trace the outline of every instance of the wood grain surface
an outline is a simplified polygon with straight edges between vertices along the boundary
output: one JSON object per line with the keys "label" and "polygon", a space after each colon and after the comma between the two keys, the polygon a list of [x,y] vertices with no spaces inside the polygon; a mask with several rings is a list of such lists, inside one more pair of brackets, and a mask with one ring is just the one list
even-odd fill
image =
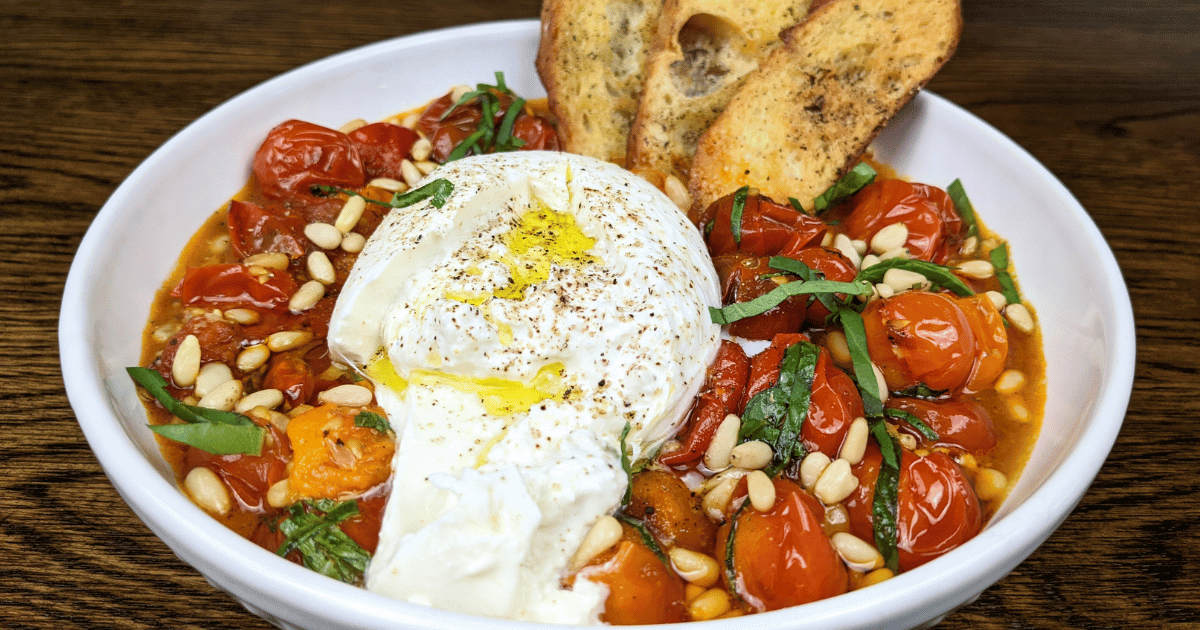
{"label": "wood grain surface", "polygon": [[[412,32],[488,20],[537,17],[539,0],[453,0],[438,2],[257,1],[1,1],[0,15],[0,240],[8,254],[0,258],[0,371],[0,628],[269,628],[175,557],[132,513],[106,479],[86,444],[64,393],[55,335],[61,291],[74,252],[99,207],[136,165],[179,129],[219,103],[281,72],[352,47]],[[1200,5],[1193,0],[964,0],[965,33],[957,54],[929,87],[978,115],[1021,144],[1056,174],[1086,207],[1116,253],[1133,299],[1138,332],[1136,381],[1124,427],[1107,462],[1083,501],[1045,545],[978,600],[948,616],[941,628],[1200,628],[1200,265]]]}

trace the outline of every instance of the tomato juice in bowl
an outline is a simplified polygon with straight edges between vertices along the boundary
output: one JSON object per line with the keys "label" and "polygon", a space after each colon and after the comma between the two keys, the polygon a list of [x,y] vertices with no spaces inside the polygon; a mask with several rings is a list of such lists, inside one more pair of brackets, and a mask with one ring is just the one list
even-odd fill
{"label": "tomato juice in bowl", "polygon": [[[1115,436],[1132,366],[1131,343],[1119,340],[1128,322],[1128,306],[1109,254],[1078,205],[1027,156],[990,129],[937,98],[925,94],[899,118],[877,146],[878,157],[912,179],[940,182],[962,177],[987,224],[1009,239],[1016,269],[1046,331],[1048,374],[1047,423],[1026,472],[986,531],[953,553],[877,587],[807,606],[802,617],[848,627],[902,626],[922,621],[910,589],[920,593],[930,618],[969,598],[1011,568],[1057,525],[1086,487]],[[292,624],[315,618],[319,627],[452,627],[466,620],[455,615],[390,601],[336,583],[283,562],[216,527],[180,495],[144,425],[145,419],[121,368],[132,364],[145,305],[193,227],[245,180],[245,164],[230,165],[201,160],[206,142],[218,137],[231,155],[249,155],[268,128],[285,117],[305,117],[335,127],[351,117],[371,117],[370,104],[349,111],[334,103],[285,105],[260,92],[237,98],[180,135],[146,163],[113,198],[86,239],[64,300],[63,339],[68,388],[88,437],[115,485],[144,520],[184,558],[255,610]],[[496,25],[388,42],[324,62],[276,80],[271,89],[304,91],[308,81],[351,80],[345,69],[353,67],[363,81],[382,76],[365,71],[403,54],[447,54],[466,38],[526,52],[536,46],[536,31],[529,23]],[[440,94],[450,75],[455,81],[489,80],[499,61],[456,57],[459,69],[428,80],[429,88],[417,98],[404,86],[379,97],[374,114],[381,117]],[[181,190],[205,201],[189,211],[194,221],[176,231],[137,214],[142,198]],[[1037,272],[1052,266],[1086,275],[1072,284],[1104,288],[1083,314],[1084,328],[1075,327],[1080,296],[1054,295],[1056,280]],[[533,94],[537,82],[521,71],[530,65],[519,59],[502,66],[511,83]],[[755,622],[774,628],[799,624],[795,609],[760,615]],[[135,234],[157,251],[116,252],[116,234]],[[1004,215],[1022,207],[1048,209],[1037,230],[1021,225],[1033,221]],[[1047,242],[1095,265],[1083,271],[1062,263]],[[185,164],[212,179],[192,184],[174,175]],[[1028,204],[993,209],[1014,190],[1029,197]],[[1074,383],[1064,367],[1083,358],[1085,381]],[[943,171],[926,156],[962,155]],[[141,306],[122,304],[122,296],[142,296]],[[875,598],[890,604],[886,607],[869,605]]]}

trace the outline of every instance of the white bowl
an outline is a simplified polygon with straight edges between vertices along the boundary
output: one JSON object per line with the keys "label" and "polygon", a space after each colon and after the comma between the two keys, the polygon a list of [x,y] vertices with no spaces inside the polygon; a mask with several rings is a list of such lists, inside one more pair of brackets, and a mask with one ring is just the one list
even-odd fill
{"label": "white bowl", "polygon": [[[160,455],[125,367],[138,364],[143,327],[154,295],[194,230],[245,183],[252,154],[270,127],[293,116],[335,128],[353,118],[378,119],[421,104],[459,83],[491,82],[497,69],[522,96],[544,95],[533,66],[539,31],[535,21],[514,21],[443,30],[395,39],[340,54],[282,75],[227,102],[182,130],[138,167],[104,205],[79,247],[64,293],[59,328],[62,363],[67,392],[88,441],[113,484],[139,517],[183,559],[253,612],[283,627],[334,629],[381,628],[507,628],[524,624],[465,616],[391,600],[311,572],[254,545],[208,517],[177,489],[172,471]],[[960,177],[988,226],[1009,240],[1012,258],[1025,295],[1036,308],[1045,339],[1048,393],[1042,432],[1026,469],[997,515],[979,536],[949,554],[877,586],[792,609],[705,624],[706,628],[794,629],[905,628],[936,621],[1004,576],[1051,534],[1082,497],[1114,443],[1127,406],[1134,368],[1134,329],[1129,298],[1114,257],[1085,211],[1049,171],[1001,133],[945,100],[926,91],[905,108],[876,143],[877,156],[911,179],[943,186]]]}

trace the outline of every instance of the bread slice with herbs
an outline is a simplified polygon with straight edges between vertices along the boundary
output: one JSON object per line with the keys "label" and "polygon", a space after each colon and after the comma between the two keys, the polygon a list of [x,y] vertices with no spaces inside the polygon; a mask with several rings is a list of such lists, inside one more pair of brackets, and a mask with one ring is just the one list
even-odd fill
{"label": "bread slice with herbs", "polygon": [[644,80],[647,52],[662,6],[662,0],[544,0],[541,15],[542,30],[536,66],[548,94],[548,105],[557,122],[560,139],[566,151],[620,163],[624,162],[628,133]]}
{"label": "bread slice with herbs", "polygon": [[815,8],[804,22],[780,34],[783,42],[745,81],[723,112],[700,138],[691,169],[690,190],[695,210],[747,184],[761,193],[782,202],[793,196],[810,210],[813,200],[855,164],[885,125],[928,81],[954,53],[962,31],[961,7],[958,0],[832,0]]}
{"label": "bread slice with herbs", "polygon": [[755,69],[768,52],[780,44],[779,33],[803,20],[808,11],[810,0],[666,0],[648,59],[645,84],[629,137],[629,167],[644,169],[657,169],[666,173],[685,173],[700,136],[723,110],[748,73]]}

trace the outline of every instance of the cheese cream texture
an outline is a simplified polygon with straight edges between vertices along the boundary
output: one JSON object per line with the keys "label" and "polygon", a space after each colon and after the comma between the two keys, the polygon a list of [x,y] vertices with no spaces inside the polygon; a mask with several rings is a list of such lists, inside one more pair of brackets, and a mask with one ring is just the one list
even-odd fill
{"label": "cheese cream texture", "polygon": [[570,558],[596,519],[617,509],[628,481],[620,463],[620,435],[628,423],[627,447],[633,459],[652,452],[679,428],[719,345],[719,327],[711,322],[707,308],[720,305],[718,280],[700,235],[668,198],[647,182],[614,165],[582,156],[532,151],[471,157],[442,166],[427,178],[450,180],[454,189],[442,209],[426,201],[392,211],[369,240],[338,299],[328,334],[332,356],[369,376],[398,436],[391,495],[384,513],[378,549],[366,573],[367,588],[393,598],[471,614],[555,623],[596,623],[603,608],[606,587],[580,578],[569,591],[560,585]]}

